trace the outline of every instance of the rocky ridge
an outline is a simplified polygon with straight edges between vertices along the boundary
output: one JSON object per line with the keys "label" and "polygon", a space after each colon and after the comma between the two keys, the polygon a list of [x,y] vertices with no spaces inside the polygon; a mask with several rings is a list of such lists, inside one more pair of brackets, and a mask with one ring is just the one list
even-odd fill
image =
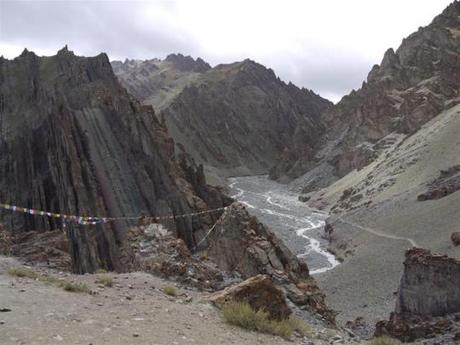
{"label": "rocky ridge", "polygon": [[[55,56],[41,58],[26,50],[14,60],[0,59],[0,184],[3,202],[58,213],[107,216],[160,215],[180,214],[222,206],[227,201],[219,191],[206,185],[203,173],[185,153],[176,156],[174,142],[156,116],[152,107],[139,104],[119,83],[105,54],[90,58],[76,56],[65,47]],[[73,268],[75,272],[90,272],[102,267],[109,269],[125,270],[119,251],[120,244],[124,241],[129,223],[121,221],[105,225],[85,226],[69,225],[66,230],[70,240]],[[2,220],[6,227],[14,233],[35,230],[39,232],[63,228],[62,220],[26,214],[13,214],[2,211]],[[215,214],[177,220],[167,224],[188,246],[193,246],[200,231],[204,232],[219,215]]]}
{"label": "rocky ridge", "polygon": [[[219,65],[212,68],[205,68],[202,60],[187,58],[179,54],[174,56],[175,66],[169,60],[149,60],[141,62],[113,62],[115,72],[122,83],[145,104],[153,105],[158,110],[160,116],[165,122],[177,144],[188,151],[196,161],[202,163],[210,169],[216,168],[225,174],[249,174],[266,173],[282,152],[287,143],[294,142],[302,143],[302,153],[308,155],[312,152],[325,128],[320,123],[318,114],[332,104],[308,89],[300,89],[292,84],[286,84],[279,79],[272,70],[248,59],[241,62]],[[176,65],[187,65],[191,68],[177,68]]]}
{"label": "rocky ridge", "polygon": [[[460,5],[459,1],[454,1],[426,27],[422,27],[416,32],[404,39],[397,50],[388,49],[379,65],[374,66],[360,89],[349,94],[333,107],[325,110],[321,116],[328,131],[326,135],[322,136],[322,143],[316,151],[304,156],[301,145],[287,146],[286,153],[281,157],[279,162],[271,171],[271,177],[277,179],[284,177],[295,178],[310,170],[304,179],[304,186],[310,181],[318,188],[329,184],[331,179],[340,178],[354,169],[360,169],[374,160],[379,153],[380,140],[392,132],[408,134],[416,132],[420,127],[442,111],[460,103],[460,94],[458,81],[460,77],[460,17]],[[302,172],[297,169],[298,165],[306,167]],[[312,186],[307,186],[306,191],[311,190]]]}

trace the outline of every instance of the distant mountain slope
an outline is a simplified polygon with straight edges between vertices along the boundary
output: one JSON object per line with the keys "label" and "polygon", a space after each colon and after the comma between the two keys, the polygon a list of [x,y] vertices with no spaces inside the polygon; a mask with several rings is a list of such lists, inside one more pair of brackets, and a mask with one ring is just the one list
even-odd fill
{"label": "distant mountain slope", "polygon": [[[384,317],[394,310],[395,302],[394,292],[398,287],[402,273],[405,250],[413,244],[426,249],[460,259],[460,252],[451,240],[452,233],[458,230],[460,221],[460,104],[439,114],[425,124],[413,135],[393,133],[382,139],[386,144],[378,158],[359,171],[355,170],[331,185],[311,195],[310,206],[323,207],[333,210],[328,222],[331,226],[331,250],[346,260],[331,272],[323,275],[319,278],[321,288],[325,291],[331,306],[336,310],[342,310],[338,320],[351,320],[359,316],[367,316],[369,320],[376,321]],[[364,291],[355,287],[357,279],[366,283]]]}
{"label": "distant mountain slope", "polygon": [[[324,185],[329,183],[326,174],[341,177],[356,168],[361,168],[376,158],[376,143],[385,136],[394,131],[401,133],[414,133],[425,123],[442,111],[460,102],[460,3],[455,1],[429,25],[420,29],[405,39],[397,50],[389,49],[385,54],[380,66],[375,65],[360,89],[347,95],[336,105],[326,110],[323,114],[324,123],[328,130],[322,141],[321,149],[316,151],[314,157],[302,154],[302,146],[296,145],[287,147],[286,153],[271,172],[272,178],[278,179],[284,177],[295,178],[315,167],[322,166],[305,178],[305,183]],[[300,172],[295,168],[301,164],[309,168]],[[324,175],[318,180],[318,175]]]}
{"label": "distant mountain slope", "polygon": [[143,62],[113,62],[114,69],[121,82],[145,104],[151,104],[159,111],[174,139],[192,155],[196,161],[218,169],[226,174],[245,174],[266,173],[283,151],[286,145],[298,141],[302,143],[303,154],[308,155],[317,145],[319,136],[326,130],[320,123],[319,114],[331,105],[331,103],[312,92],[281,81],[272,70],[250,60],[210,68],[200,59],[195,60],[180,55],[170,55],[165,61],[151,60]]}
{"label": "distant mountain slope", "polygon": [[112,61],[112,65],[114,72],[129,92],[139,100],[141,100],[146,104],[154,105],[156,111],[163,109],[181,90],[198,76],[211,68],[206,62],[199,58],[195,60],[189,56],[184,56],[180,54],[170,54],[166,59],[162,60],[157,59],[145,60],[138,60]]}
{"label": "distant mountain slope", "polygon": [[[1,202],[58,213],[115,217],[124,216],[180,214],[222,205],[221,193],[206,187],[202,170],[196,168],[186,155],[179,155],[180,163],[175,160],[174,143],[150,106],[143,106],[133,99],[119,83],[105,54],[89,58],[76,56],[65,47],[56,56],[40,57],[26,50],[14,60],[0,59],[0,180]],[[128,224],[123,221],[108,224],[87,227],[70,225],[67,229],[71,240],[74,268],[76,272],[93,271],[99,267],[121,270],[125,268],[119,256],[118,247],[124,238]],[[12,232],[33,230],[44,231],[63,227],[60,220],[29,215],[1,212],[0,217]],[[203,231],[218,217],[217,213],[212,220],[209,216],[182,219],[168,223],[190,247],[196,243],[196,231]]]}

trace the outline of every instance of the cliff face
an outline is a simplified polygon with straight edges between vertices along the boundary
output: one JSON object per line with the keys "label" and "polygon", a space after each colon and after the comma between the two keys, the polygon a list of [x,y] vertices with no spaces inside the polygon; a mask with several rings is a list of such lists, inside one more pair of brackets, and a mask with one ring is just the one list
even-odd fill
{"label": "cliff face", "polygon": [[428,338],[432,339],[439,335],[450,343],[458,343],[460,330],[453,313],[460,312],[460,261],[456,260],[445,255],[434,255],[428,250],[417,248],[406,251],[406,259],[404,263],[404,271],[400,284],[395,312],[391,314],[390,319],[379,321],[376,326],[375,336],[389,335],[405,342],[411,342],[421,338]]}
{"label": "cliff face", "polygon": [[[390,49],[386,52],[380,65],[374,65],[361,89],[352,92],[346,96],[336,105],[323,113],[324,123],[327,129],[327,137],[323,137],[320,151],[315,152],[315,160],[311,155],[305,155],[298,146],[289,147],[277,166],[272,171],[272,178],[278,178],[284,175],[294,178],[316,166],[315,161],[332,166],[334,175],[341,177],[356,168],[360,168],[372,161],[377,141],[392,132],[411,133],[416,131],[425,123],[442,111],[460,102],[459,82],[460,78],[460,3],[455,1],[429,25],[420,29],[405,39],[397,50]],[[307,168],[302,171],[294,168],[302,164]]]}
{"label": "cliff face", "polygon": [[[193,60],[175,55],[173,60],[169,56],[165,61],[154,60],[139,62],[136,67],[128,62],[122,63],[114,62],[115,70],[122,84],[139,97],[144,104],[152,104],[160,113],[176,142],[186,148],[196,161],[221,170],[229,174],[266,173],[275,162],[287,144],[296,143],[302,150],[302,154],[308,156],[317,146],[318,140],[324,129],[319,120],[319,114],[332,104],[326,100],[306,89],[300,89],[291,84],[286,84],[277,78],[273,71],[250,60],[224,65],[219,65],[211,69],[206,68],[201,59]],[[155,71],[140,77],[141,69],[146,70],[148,65],[151,70],[156,66]],[[188,68],[177,68],[184,65]]]}
{"label": "cliff face", "polygon": [[[157,119],[152,108],[140,105],[119,85],[106,55],[102,54],[92,58],[77,57],[65,47],[54,57],[39,57],[26,50],[14,60],[0,59],[0,184],[2,202],[53,212],[79,215],[122,216],[180,214],[212,207],[221,206],[223,201],[219,192],[208,188],[205,183],[203,173],[183,154],[180,165],[174,161],[174,144],[166,129]],[[74,272],[90,272],[99,267],[120,270],[125,269],[117,249],[124,239],[127,223],[117,222],[112,224],[82,227],[73,225],[66,228],[70,240]],[[6,212],[1,214],[5,225],[14,232],[34,230],[45,231],[63,227],[60,220]],[[195,243],[194,232],[213,222],[210,216],[198,218],[184,218],[169,224],[190,247]]]}
{"label": "cliff face", "polygon": [[401,281],[398,296],[396,311],[399,314],[441,316],[460,311],[460,261],[445,256],[437,255],[432,255],[428,250],[418,249],[412,249],[407,252],[404,271]]}

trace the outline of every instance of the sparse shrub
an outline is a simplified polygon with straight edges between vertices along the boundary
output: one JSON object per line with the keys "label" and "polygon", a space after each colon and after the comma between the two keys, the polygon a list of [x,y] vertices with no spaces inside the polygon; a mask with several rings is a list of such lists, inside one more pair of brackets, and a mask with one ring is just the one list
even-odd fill
{"label": "sparse shrub", "polygon": [[369,341],[368,345],[398,345],[402,344],[399,340],[385,336],[381,336],[383,337],[378,337],[373,339]]}
{"label": "sparse shrub", "polygon": [[59,285],[63,283],[63,281],[59,279],[52,276],[47,276],[43,275],[38,278],[38,279],[43,282],[49,284],[55,284]]}
{"label": "sparse shrub", "polygon": [[98,269],[94,272],[98,274],[104,273],[108,273],[109,272],[105,269],[101,268]]}
{"label": "sparse shrub", "polygon": [[[250,330],[256,330],[256,323],[257,325],[256,317],[257,317],[256,313],[249,304],[240,302],[230,302],[225,304],[222,308],[223,317],[228,323]],[[263,312],[260,312],[259,317],[259,322],[263,316]]]}
{"label": "sparse shrub", "polygon": [[13,276],[24,278],[26,278],[37,279],[39,276],[36,272],[29,268],[23,267],[19,267],[15,268],[10,268],[8,271],[9,274]]}
{"label": "sparse shrub", "polygon": [[314,332],[313,330],[305,321],[298,318],[292,315],[291,315],[288,320],[290,324],[294,331],[297,331],[300,335],[305,336],[309,338],[313,338],[314,336]]}
{"label": "sparse shrub", "polygon": [[87,285],[83,283],[79,283],[63,282],[62,284],[62,288],[66,291],[80,293],[88,293],[91,291],[90,290]]}
{"label": "sparse shrub", "polygon": [[173,286],[164,286],[162,289],[162,291],[166,294],[170,296],[177,296],[177,289]]}
{"label": "sparse shrub", "polygon": [[311,337],[313,333],[310,327],[301,320],[291,315],[288,319],[282,320],[273,320],[269,319],[269,313],[262,310],[256,311],[248,304],[243,302],[229,302],[223,306],[222,311],[224,319],[230,324],[235,325],[248,330],[277,335],[287,339],[291,337],[294,331],[298,331],[301,335]]}
{"label": "sparse shrub", "polygon": [[96,281],[97,284],[101,284],[107,287],[112,287],[113,283],[113,279],[111,277],[107,276],[101,276],[103,277],[99,277]]}

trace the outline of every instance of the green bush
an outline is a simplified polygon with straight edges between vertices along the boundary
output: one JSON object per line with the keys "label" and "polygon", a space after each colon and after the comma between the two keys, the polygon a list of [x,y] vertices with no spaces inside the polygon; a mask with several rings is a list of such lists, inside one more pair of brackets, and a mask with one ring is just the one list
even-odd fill
{"label": "green bush", "polygon": [[113,279],[111,277],[105,276],[101,276],[103,277],[100,277],[95,281],[97,284],[101,284],[107,287],[112,287],[113,283]]}
{"label": "green bush", "polygon": [[177,289],[173,286],[164,286],[162,289],[162,291],[166,294],[170,296],[177,296]]}
{"label": "green bush", "polygon": [[87,285],[83,283],[79,283],[63,282],[62,284],[62,288],[66,291],[80,293],[88,293],[91,291],[90,290]]}
{"label": "green bush", "polygon": [[381,336],[383,337],[378,337],[373,339],[368,342],[368,345],[398,345],[402,344],[399,340],[385,336]]}
{"label": "green bush", "polygon": [[248,330],[271,334],[280,336],[288,340],[296,330],[301,335],[311,337],[313,333],[310,327],[301,320],[293,316],[281,321],[269,319],[269,313],[262,310],[256,311],[248,304],[243,302],[228,302],[222,308],[222,313],[225,320],[228,323]]}
{"label": "green bush", "polygon": [[36,272],[29,268],[23,267],[19,267],[15,268],[11,268],[7,271],[10,275],[23,278],[23,277],[26,278],[37,279],[39,276]]}

